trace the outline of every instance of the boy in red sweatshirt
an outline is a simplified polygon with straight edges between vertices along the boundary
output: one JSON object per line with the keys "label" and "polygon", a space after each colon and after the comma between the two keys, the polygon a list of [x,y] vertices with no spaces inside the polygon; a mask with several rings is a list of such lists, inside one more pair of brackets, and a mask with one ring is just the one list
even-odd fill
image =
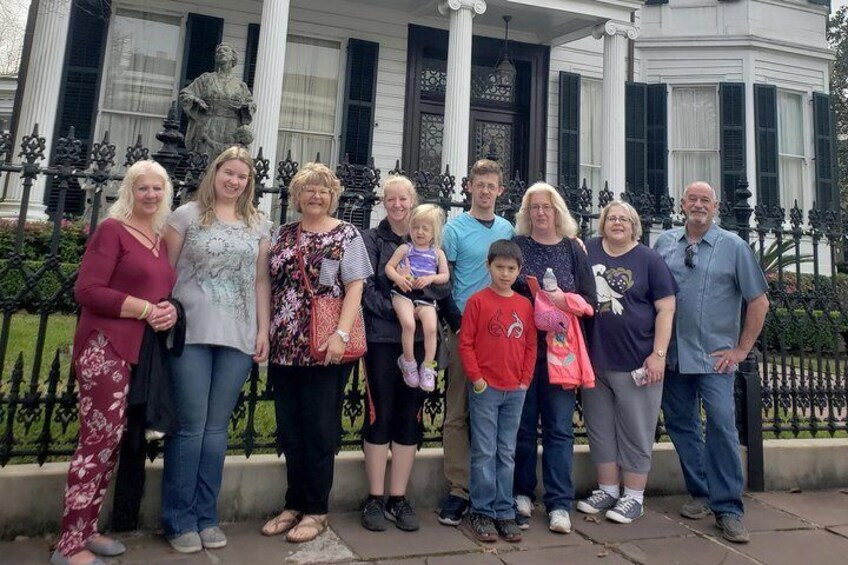
{"label": "boy in red sweatshirt", "polygon": [[516,524],[512,490],[516,439],[526,391],[532,378],[536,359],[537,337],[533,319],[533,306],[527,298],[513,292],[511,288],[521,270],[522,254],[517,244],[509,240],[497,240],[489,249],[487,264],[491,277],[491,285],[475,294],[467,301],[459,335],[459,351],[469,383],[469,409],[471,440],[470,492],[471,504],[470,523],[477,539],[486,542],[495,541],[499,535],[508,542],[521,541],[521,531]]}

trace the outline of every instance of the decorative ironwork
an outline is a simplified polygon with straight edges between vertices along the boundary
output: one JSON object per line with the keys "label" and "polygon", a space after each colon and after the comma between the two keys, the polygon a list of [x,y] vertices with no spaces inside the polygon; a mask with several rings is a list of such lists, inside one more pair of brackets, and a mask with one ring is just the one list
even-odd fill
{"label": "decorative ironwork", "polygon": [[478,120],[474,132],[475,137],[476,159],[487,158],[499,162],[505,172],[513,170],[512,156],[513,152],[513,124]]}
{"label": "decorative ironwork", "polygon": [[444,119],[442,115],[429,113],[422,113],[420,117],[419,156],[418,169],[435,175],[440,174],[443,147],[444,131]]}

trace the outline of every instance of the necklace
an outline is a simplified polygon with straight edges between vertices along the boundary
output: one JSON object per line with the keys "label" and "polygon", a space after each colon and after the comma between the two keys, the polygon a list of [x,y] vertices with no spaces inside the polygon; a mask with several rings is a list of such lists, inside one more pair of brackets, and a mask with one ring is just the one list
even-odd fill
{"label": "necklace", "polygon": [[158,234],[154,234],[154,239],[148,236],[145,232],[138,228],[124,221],[124,225],[140,235],[151,244],[150,249],[155,249],[158,245],[160,238]]}

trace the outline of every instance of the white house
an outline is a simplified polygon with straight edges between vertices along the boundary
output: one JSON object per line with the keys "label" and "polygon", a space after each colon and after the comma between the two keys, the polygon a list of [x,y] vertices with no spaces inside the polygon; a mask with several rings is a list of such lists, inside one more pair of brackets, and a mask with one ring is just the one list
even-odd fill
{"label": "white house", "polygon": [[[617,194],[626,188],[676,196],[694,179],[708,180],[725,195],[731,194],[742,171],[747,172],[755,201],[788,207],[797,199],[804,208],[833,199],[832,122],[827,93],[831,53],[826,43],[827,2],[806,0],[263,0],[114,0],[108,10],[97,0],[77,0],[38,8],[30,64],[18,120],[18,138],[37,122],[41,134],[51,139],[75,125],[77,137],[90,144],[108,130],[120,153],[141,134],[151,148],[157,148],[154,136],[178,91],[199,74],[213,69],[213,47],[221,41],[231,42],[242,55],[237,71],[251,87],[259,109],[254,121],[255,147],[280,160],[289,151],[301,163],[320,153],[324,162],[336,163],[346,154],[353,163],[373,162],[386,172],[399,160],[404,170],[464,171],[476,158],[496,153],[509,172],[534,181],[541,173],[549,182],[573,185],[585,179],[596,192],[606,181]],[[504,16],[510,16],[508,54],[517,75],[511,87],[492,71],[504,58]],[[32,200],[49,205],[51,195],[35,192]],[[7,195],[6,208],[15,207],[14,193]]]}

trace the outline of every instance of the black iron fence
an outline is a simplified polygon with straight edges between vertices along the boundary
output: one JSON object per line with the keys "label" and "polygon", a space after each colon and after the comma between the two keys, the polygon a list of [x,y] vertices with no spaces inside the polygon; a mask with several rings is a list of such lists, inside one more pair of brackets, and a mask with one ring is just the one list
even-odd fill
{"label": "black iron fence", "polygon": [[[42,162],[46,141],[35,131],[16,149],[8,132],[0,133],[0,181],[20,183],[22,201],[18,218],[0,221],[0,467],[14,461],[43,461],[72,454],[77,430],[77,396],[69,352],[74,320],[73,287],[86,234],[95,229],[110,190],[122,178],[120,171],[140,159],[153,157],[167,169],[175,188],[175,201],[185,199],[196,189],[209,161],[207,156],[180,152],[179,124],[171,114],[157,137],[162,146],[152,155],[140,140],[121,155],[106,136],[84,156],[72,130],[56,142],[52,165]],[[778,436],[825,433],[832,436],[846,433],[846,340],[848,336],[848,277],[836,269],[845,237],[839,211],[811,209],[806,216],[796,205],[787,213],[781,208],[752,208],[746,180],[735,190],[735,200],[721,205],[720,223],[750,241],[769,278],[771,306],[758,348],[737,372],[737,400],[740,437],[749,450],[749,487],[762,488],[762,434]],[[233,414],[230,450],[249,456],[257,451],[276,451],[272,399],[262,368],[255,367]],[[342,163],[335,168],[344,188],[338,214],[362,228],[370,227],[382,172],[375,167]],[[288,186],[299,165],[289,157],[273,166],[260,150],[256,158],[257,194],[279,196],[279,220],[286,219]],[[580,188],[557,186],[575,217],[584,238],[593,235],[599,209],[614,197],[607,187],[595,193],[585,183]],[[637,209],[645,229],[645,239],[680,222],[673,199],[667,195],[658,201],[648,192],[635,194],[625,191],[623,196]],[[438,203],[448,212],[468,206],[454,197],[455,177],[448,171],[440,175],[423,172],[409,173],[423,201]],[[349,381],[344,404],[344,445],[359,445],[366,387],[358,367]],[[440,379],[436,389],[426,397],[423,418],[425,443],[439,443],[444,409],[444,379]],[[28,202],[35,183],[46,177],[57,196],[50,222],[26,222]],[[512,177],[498,205],[498,213],[513,220],[528,182]],[[73,222],[64,218],[64,202],[70,191],[87,191],[89,205],[84,221]],[[577,436],[586,435],[579,409],[575,417]]]}

